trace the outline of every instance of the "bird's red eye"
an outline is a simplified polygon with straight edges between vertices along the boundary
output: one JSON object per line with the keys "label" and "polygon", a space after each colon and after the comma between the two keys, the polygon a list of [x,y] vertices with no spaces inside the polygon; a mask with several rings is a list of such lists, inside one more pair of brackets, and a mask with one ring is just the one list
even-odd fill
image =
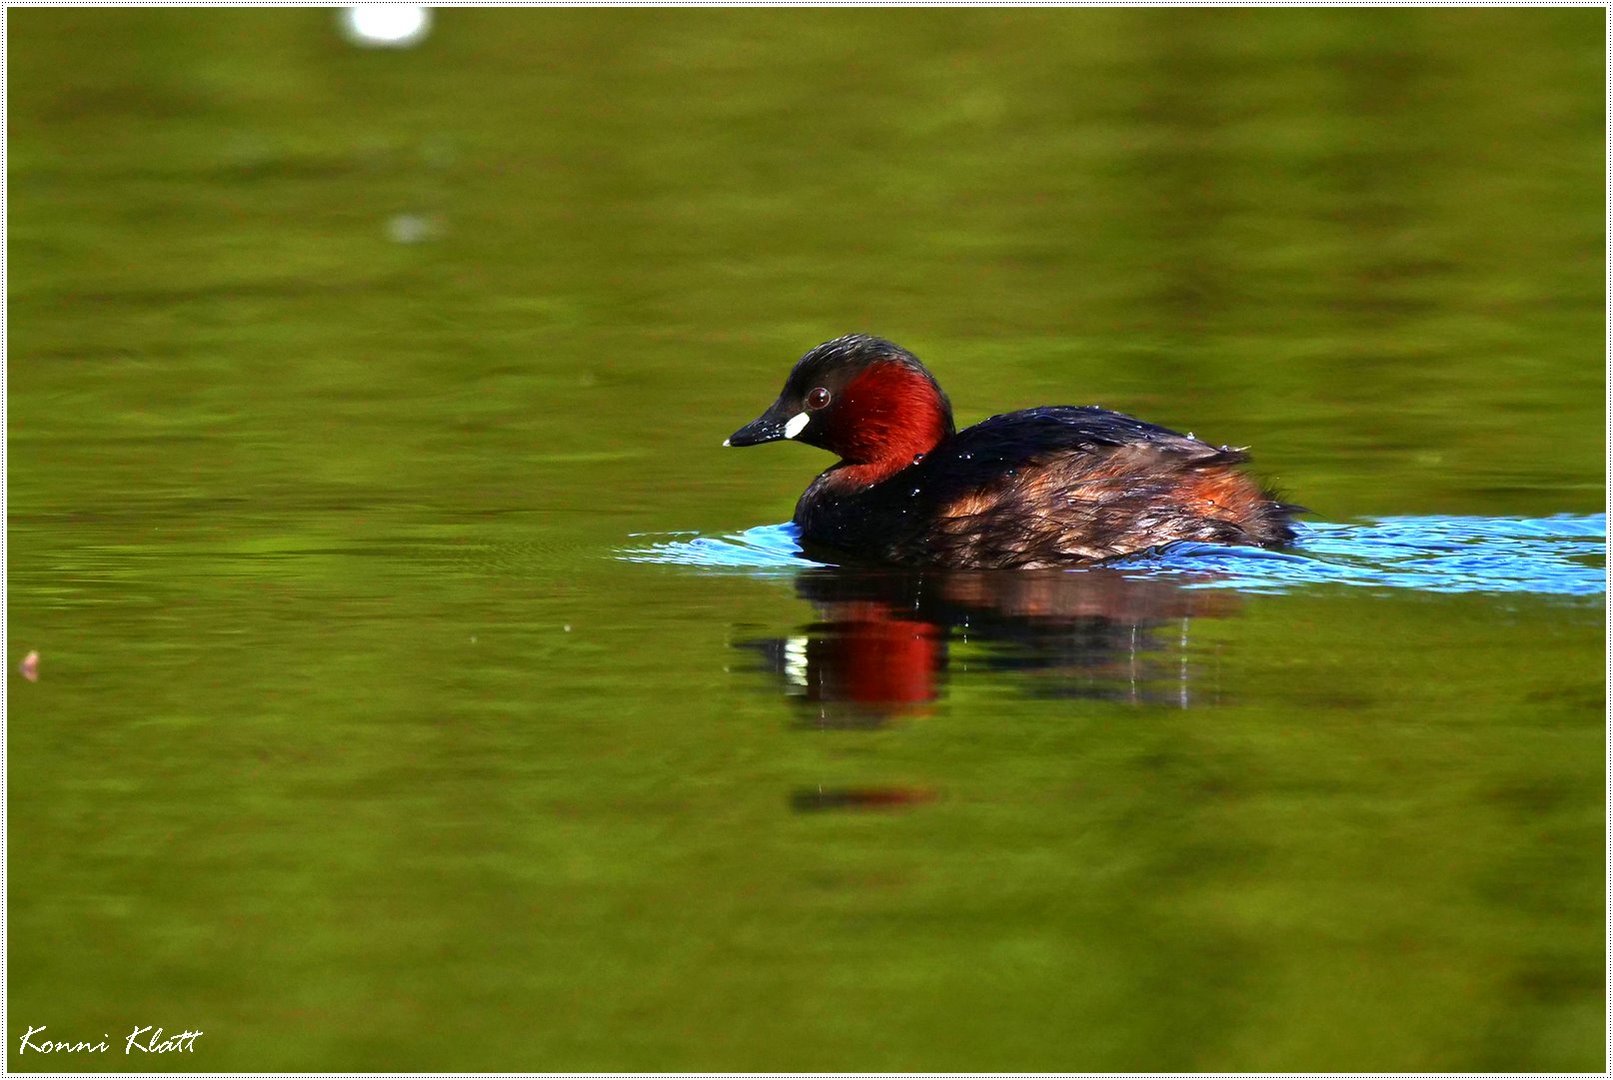
{"label": "bird's red eye", "polygon": [[831,401],[831,394],[829,390],[823,387],[816,387],[807,394],[805,402],[808,409],[817,410],[826,406]]}

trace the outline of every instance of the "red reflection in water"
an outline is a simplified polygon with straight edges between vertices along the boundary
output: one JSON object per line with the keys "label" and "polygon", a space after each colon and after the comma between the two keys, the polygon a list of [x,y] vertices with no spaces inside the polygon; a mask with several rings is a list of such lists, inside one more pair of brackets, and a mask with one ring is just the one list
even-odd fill
{"label": "red reflection in water", "polygon": [[898,810],[935,801],[939,798],[939,791],[929,788],[890,786],[871,787],[842,787],[799,789],[792,793],[790,803],[794,811],[804,813],[838,810],[861,811],[883,811]]}
{"label": "red reflection in water", "polygon": [[808,701],[846,701],[870,704],[916,705],[932,701],[937,693],[935,674],[941,665],[942,629],[932,622],[902,618],[885,604],[875,601],[857,601],[833,606],[832,619],[823,633],[809,639],[807,650],[808,671],[817,677],[808,679],[806,696]]}
{"label": "red reflection in water", "polygon": [[1143,701],[1187,706],[1194,701],[1187,637],[1191,619],[1235,614],[1242,599],[1228,591],[1186,589],[1179,583],[1098,568],[1075,571],[911,572],[833,569],[804,572],[795,580],[798,594],[812,602],[820,618],[790,637],[742,641],[738,646],[760,652],[783,683],[785,693],[817,708],[814,723],[831,726],[866,726],[894,716],[923,714],[943,697],[947,677],[993,675],[1020,683],[1025,692],[1047,696]]}

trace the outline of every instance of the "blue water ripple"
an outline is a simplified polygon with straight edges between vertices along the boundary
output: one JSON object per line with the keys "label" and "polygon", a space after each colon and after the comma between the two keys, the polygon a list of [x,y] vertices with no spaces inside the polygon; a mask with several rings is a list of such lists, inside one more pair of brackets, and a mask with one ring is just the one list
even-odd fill
{"label": "blue water ripple", "polygon": [[[1302,526],[1297,548],[1281,551],[1186,543],[1116,561],[1108,565],[1141,574],[1185,577],[1184,586],[1276,593],[1320,585],[1409,589],[1440,593],[1525,593],[1592,597],[1606,592],[1606,517],[1596,514],[1526,518],[1435,516],[1381,518],[1352,523],[1313,523]],[[664,534],[643,537],[648,543],[618,553],[626,560],[755,573],[779,573],[817,565],[802,555],[794,524],[759,526],[728,535]]]}
{"label": "blue water ripple", "polygon": [[798,543],[798,528],[792,523],[754,527],[740,532],[716,537],[693,534],[636,534],[646,539],[658,535],[664,537],[692,536],[692,539],[659,539],[640,547],[625,549],[618,554],[627,561],[678,565],[703,568],[759,571],[792,571],[822,565],[806,558]]}

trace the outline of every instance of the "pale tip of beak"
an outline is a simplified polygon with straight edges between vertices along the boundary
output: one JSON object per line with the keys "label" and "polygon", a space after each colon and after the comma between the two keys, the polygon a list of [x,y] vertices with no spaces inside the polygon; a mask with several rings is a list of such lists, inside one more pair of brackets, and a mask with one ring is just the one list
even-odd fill
{"label": "pale tip of beak", "polygon": [[724,447],[730,447],[730,439],[724,438],[722,445]]}

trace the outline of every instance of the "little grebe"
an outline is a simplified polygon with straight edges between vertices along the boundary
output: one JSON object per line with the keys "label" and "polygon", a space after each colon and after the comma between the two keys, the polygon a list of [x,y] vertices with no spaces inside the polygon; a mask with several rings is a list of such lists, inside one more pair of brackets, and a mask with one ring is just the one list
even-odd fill
{"label": "little grebe", "polygon": [[961,568],[1036,568],[1087,563],[1187,541],[1272,547],[1295,539],[1290,517],[1301,508],[1285,504],[1235,467],[1248,460],[1240,449],[1219,446],[1095,406],[1051,406],[1003,414],[956,433],[948,397],[916,356],[883,338],[850,334],[813,348],[795,365],[777,401],[760,417],[735,432],[723,445],[746,446],[790,438],[831,451],[842,459],[810,483],[793,512],[804,546],[904,565]]}

